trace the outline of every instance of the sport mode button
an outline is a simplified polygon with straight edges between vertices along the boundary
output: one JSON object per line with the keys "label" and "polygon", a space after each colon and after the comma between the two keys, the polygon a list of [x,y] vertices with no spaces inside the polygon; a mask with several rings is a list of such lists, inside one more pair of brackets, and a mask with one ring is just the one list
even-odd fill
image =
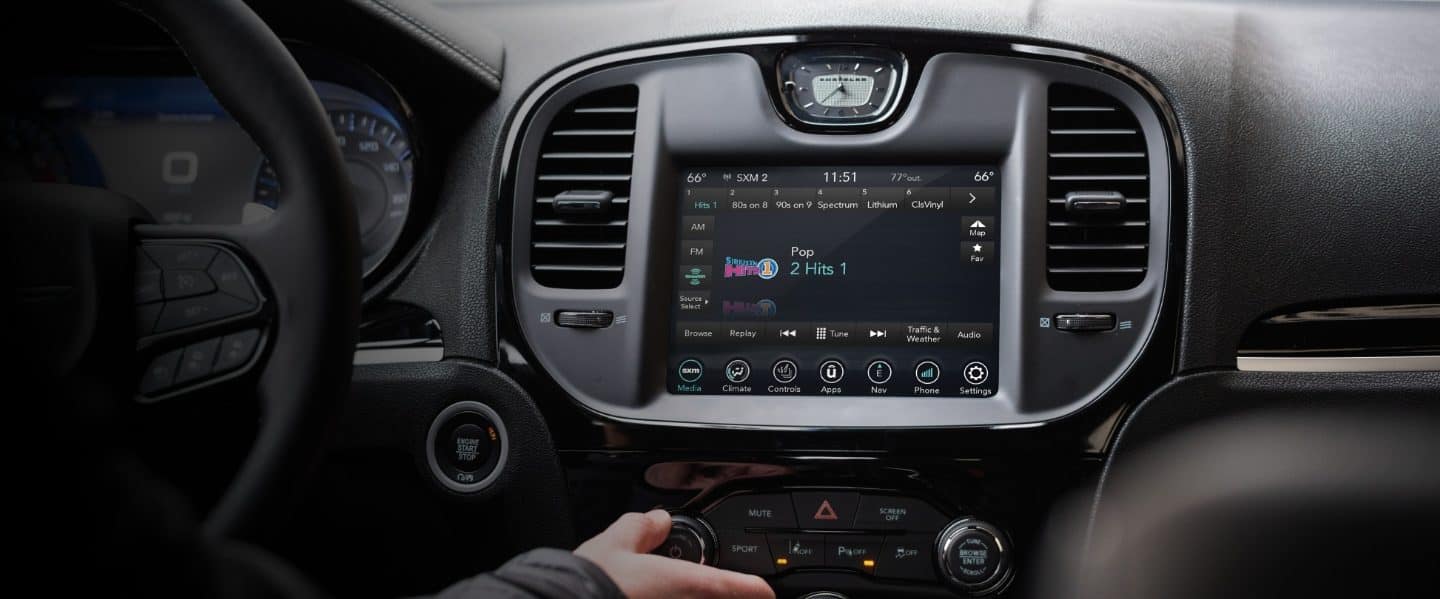
{"label": "sport mode button", "polygon": [[704,370],[703,364],[698,360],[693,358],[682,361],[677,368],[677,373],[680,379],[687,383],[693,383],[698,381],[703,374]]}

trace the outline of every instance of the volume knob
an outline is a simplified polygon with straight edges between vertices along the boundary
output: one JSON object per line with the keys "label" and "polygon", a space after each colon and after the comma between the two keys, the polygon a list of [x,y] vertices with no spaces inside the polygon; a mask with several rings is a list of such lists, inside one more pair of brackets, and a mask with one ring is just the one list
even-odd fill
{"label": "volume knob", "polygon": [[1012,546],[1003,532],[995,526],[973,518],[963,518],[951,522],[938,536],[936,542],[936,554],[940,570],[949,584],[972,596],[983,596],[1003,590],[1013,578],[1011,559]]}
{"label": "volume knob", "polygon": [[714,565],[716,538],[712,528],[701,519],[681,514],[671,514],[672,526],[667,538],[651,553],[658,555],[705,565]]}

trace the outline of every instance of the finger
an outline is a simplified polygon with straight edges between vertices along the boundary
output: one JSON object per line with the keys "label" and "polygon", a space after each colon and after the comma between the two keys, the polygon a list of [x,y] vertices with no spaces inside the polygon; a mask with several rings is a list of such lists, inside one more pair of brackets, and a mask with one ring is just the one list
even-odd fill
{"label": "finger", "polygon": [[671,596],[701,599],[774,599],[774,592],[764,580],[759,577],[678,560],[656,556],[644,555],[635,558],[645,560],[645,570],[653,573],[652,580],[663,580],[673,592]]}
{"label": "finger", "polygon": [[669,514],[663,510],[653,510],[644,514],[636,513],[627,513],[622,515],[609,527],[593,540],[610,548],[642,553],[649,551],[660,545],[669,533],[671,522]]}

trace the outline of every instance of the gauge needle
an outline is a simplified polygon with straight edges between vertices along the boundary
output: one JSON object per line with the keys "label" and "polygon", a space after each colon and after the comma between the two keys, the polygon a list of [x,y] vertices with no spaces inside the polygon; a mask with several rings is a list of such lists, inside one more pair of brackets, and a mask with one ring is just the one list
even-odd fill
{"label": "gauge needle", "polygon": [[837,93],[842,93],[844,90],[844,85],[842,84],[839,86],[829,94],[819,101],[822,105]]}

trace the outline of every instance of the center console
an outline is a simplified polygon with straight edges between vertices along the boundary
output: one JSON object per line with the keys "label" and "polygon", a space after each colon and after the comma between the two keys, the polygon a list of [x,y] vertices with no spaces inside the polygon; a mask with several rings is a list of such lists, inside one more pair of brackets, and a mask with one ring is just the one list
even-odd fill
{"label": "center console", "polygon": [[583,62],[554,75],[522,105],[506,151],[507,181],[515,199],[509,219],[508,272],[521,349],[542,374],[582,408],[609,421],[663,425],[785,430],[890,429],[1027,426],[1073,415],[1117,385],[1156,336],[1169,254],[1172,137],[1161,101],[1138,75],[1092,57],[1009,43],[963,51],[940,44],[822,41],[780,36],[633,51]]}

